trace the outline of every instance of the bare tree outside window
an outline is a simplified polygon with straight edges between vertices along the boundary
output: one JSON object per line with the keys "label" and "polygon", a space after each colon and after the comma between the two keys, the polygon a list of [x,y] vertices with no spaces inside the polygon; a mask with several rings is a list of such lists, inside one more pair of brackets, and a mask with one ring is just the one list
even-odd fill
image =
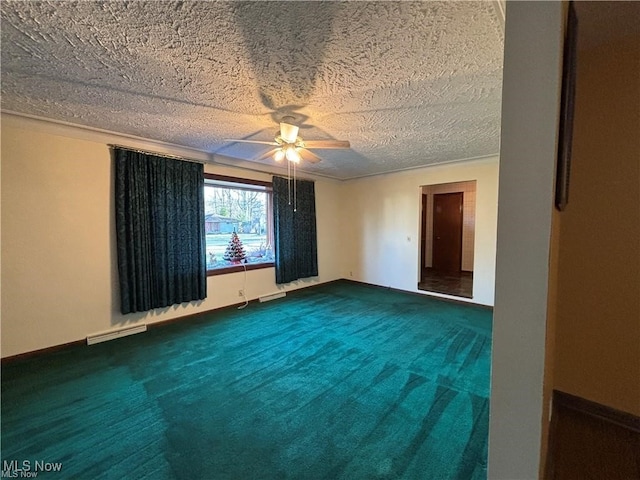
{"label": "bare tree outside window", "polygon": [[224,259],[224,253],[234,231],[237,233],[247,254],[246,259],[246,264],[273,263],[273,257],[269,216],[271,211],[271,192],[264,187],[241,183],[229,185],[230,182],[223,182],[207,181],[204,188],[205,200],[205,224],[207,259],[207,270],[213,270],[233,266],[232,262]]}

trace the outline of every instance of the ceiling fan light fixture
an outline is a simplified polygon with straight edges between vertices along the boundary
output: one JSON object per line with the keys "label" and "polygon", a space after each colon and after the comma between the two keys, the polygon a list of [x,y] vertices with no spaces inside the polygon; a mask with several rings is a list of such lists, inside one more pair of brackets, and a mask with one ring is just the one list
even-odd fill
{"label": "ceiling fan light fixture", "polygon": [[283,161],[285,157],[285,152],[281,149],[279,149],[275,151],[274,155],[274,159],[276,162],[280,162]]}
{"label": "ceiling fan light fixture", "polygon": [[288,161],[295,163],[299,163],[301,159],[300,155],[297,151],[294,145],[288,145],[285,149],[285,155]]}
{"label": "ceiling fan light fixture", "polygon": [[266,153],[257,160],[261,160],[272,155],[275,161],[279,163],[286,159],[290,163],[299,164],[303,160],[312,164],[318,163],[322,159],[310,151],[313,149],[346,149],[350,148],[350,142],[342,140],[316,140],[306,141],[298,136],[299,131],[299,127],[293,124],[296,120],[291,116],[282,118],[280,125],[280,129],[274,138],[274,141],[270,142],[259,140],[247,140],[231,139],[226,141],[236,143],[246,143],[268,145],[272,147],[271,151]]}

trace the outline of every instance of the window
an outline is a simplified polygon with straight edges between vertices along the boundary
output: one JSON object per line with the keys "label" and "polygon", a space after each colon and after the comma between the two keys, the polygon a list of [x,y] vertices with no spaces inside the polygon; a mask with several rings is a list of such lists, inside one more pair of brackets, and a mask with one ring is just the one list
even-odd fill
{"label": "window", "polygon": [[[272,187],[270,183],[209,174],[205,174],[204,198],[205,206],[205,225],[207,274],[212,275],[240,271],[260,268],[273,267]],[[236,234],[246,256],[243,262],[234,258],[234,253],[239,243],[233,244],[234,233]]]}

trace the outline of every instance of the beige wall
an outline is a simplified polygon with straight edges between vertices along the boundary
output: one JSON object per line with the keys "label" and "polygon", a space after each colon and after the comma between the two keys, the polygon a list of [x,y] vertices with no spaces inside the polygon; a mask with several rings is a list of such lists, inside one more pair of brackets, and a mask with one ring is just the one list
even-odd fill
{"label": "beige wall", "polygon": [[[417,286],[419,278],[421,203],[422,186],[426,185],[476,180],[476,224],[474,262],[474,287],[471,302],[493,306],[495,270],[498,175],[498,157],[492,157],[487,159],[436,166],[360,179],[347,182],[348,201],[343,208],[343,230],[350,232],[351,240],[344,261],[343,276],[364,282],[419,293]],[[433,295],[464,300],[458,297],[429,293]]]}
{"label": "beige wall", "polygon": [[[118,287],[114,237],[112,164],[106,140],[95,141],[91,135],[71,129],[19,120],[3,114],[2,131],[2,230],[1,355],[5,357],[83,339],[88,335],[138,323],[151,323],[238,303],[237,291],[242,288],[250,299],[279,291],[272,268],[248,272],[245,286],[243,273],[208,277],[208,298],[203,301],[123,316],[119,313]],[[420,185],[478,178],[478,229],[476,244],[474,303],[493,304],[497,178],[497,158],[425,169],[348,182],[316,180],[318,232],[319,278],[291,283],[284,290],[345,278],[417,292]],[[205,171],[268,181],[270,174],[218,165],[206,164]]]}
{"label": "beige wall", "polygon": [[554,388],[640,416],[640,36],[634,35],[579,50],[573,149],[568,209],[560,214],[560,231],[558,256]]}
{"label": "beige wall", "polygon": [[[3,116],[2,129],[2,249],[1,352],[4,357],[83,339],[88,335],[139,322],[151,323],[238,303],[238,289],[244,288],[249,299],[276,292],[273,268],[249,271],[244,286],[244,273],[208,277],[208,296],[206,300],[142,313],[123,316],[118,312],[119,305],[113,230],[112,165],[107,144],[21,128]],[[336,214],[341,208],[342,183],[319,180],[316,184],[319,278],[291,283],[286,290],[341,278],[341,245],[344,240],[339,234],[340,221]],[[206,164],[205,171],[248,178],[268,180],[271,175]]]}

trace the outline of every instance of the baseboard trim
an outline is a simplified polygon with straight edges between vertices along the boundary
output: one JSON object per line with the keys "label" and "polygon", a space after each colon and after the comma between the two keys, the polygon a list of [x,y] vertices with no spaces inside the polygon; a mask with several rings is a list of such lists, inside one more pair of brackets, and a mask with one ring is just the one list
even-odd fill
{"label": "baseboard trim", "polygon": [[0,361],[0,366],[4,366],[12,363],[47,355],[68,349],[78,347],[87,347],[86,339],[78,340],[48,347],[1,358]]}
{"label": "baseboard trim", "polygon": [[566,478],[568,474],[573,478],[605,478],[613,480],[619,479],[640,478],[640,417],[587,399],[554,389],[552,396],[552,415],[549,430],[549,436],[544,479],[551,480]]}
{"label": "baseboard trim", "polygon": [[463,306],[468,306],[493,311],[495,307],[487,305],[445,297],[437,295],[432,295],[428,292],[424,291],[418,292],[400,289],[388,286],[384,286],[356,280],[345,278],[339,281],[343,281],[350,282],[377,288],[384,290],[393,291],[401,293],[414,295],[423,298],[427,298],[444,302],[451,303]]}
{"label": "baseboard trim", "polygon": [[553,390],[553,407],[565,407],[589,416],[597,418],[635,432],[640,434],[640,418],[632,414],[577,396],[557,390]]}
{"label": "baseboard trim", "polygon": [[[0,358],[0,366],[8,365],[12,363],[44,356],[71,348],[80,347],[88,347],[86,338],[82,339],[31,351]],[[236,309],[246,303],[243,302],[232,304],[173,318],[146,324],[147,330],[151,330],[168,326],[177,322],[193,321],[216,312],[227,310]],[[290,296],[308,289],[323,286],[342,281],[342,279],[339,279],[326,282],[308,285],[292,290],[286,292],[287,296]],[[258,304],[260,300],[256,299],[248,301],[248,304]]]}
{"label": "baseboard trim", "polygon": [[[487,309],[493,312],[493,307],[471,302],[467,302],[436,296],[368,283],[346,278],[341,278],[329,281],[302,286],[296,289],[286,291],[286,297],[297,295],[312,289],[342,282],[352,283],[364,285],[384,290],[389,290],[401,293],[415,295],[421,298],[428,298],[439,301],[457,304],[457,305]],[[87,347],[86,338],[84,339],[22,353],[6,357],[0,358],[0,366],[14,362],[47,355],[58,351],[81,346]],[[229,309],[236,309],[240,306],[244,305],[244,301],[230,305],[219,307],[174,318],[151,323],[147,323],[147,330],[151,330],[170,325],[176,322],[194,321],[200,318],[211,314]],[[256,298],[248,302],[248,304],[258,304],[260,300]]]}

